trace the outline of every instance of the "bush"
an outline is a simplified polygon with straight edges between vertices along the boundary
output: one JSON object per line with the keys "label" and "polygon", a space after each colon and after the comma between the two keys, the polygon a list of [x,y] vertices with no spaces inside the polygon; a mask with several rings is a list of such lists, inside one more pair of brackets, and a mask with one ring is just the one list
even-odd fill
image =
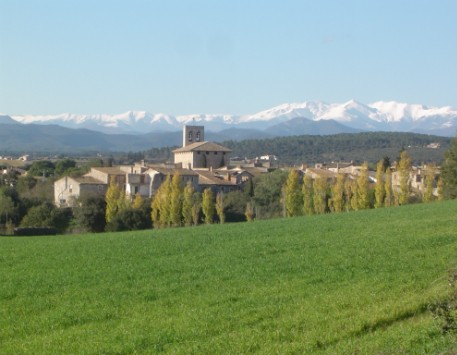
{"label": "bush", "polygon": [[443,333],[456,332],[457,330],[457,270],[453,270],[450,275],[449,284],[451,290],[448,296],[444,300],[438,301],[431,305],[430,308],[435,317],[440,323],[441,328]]}
{"label": "bush", "polygon": [[106,226],[106,231],[112,232],[119,231],[129,231],[147,229],[152,228],[152,223],[150,215],[151,212],[149,208],[136,209],[130,208],[122,211],[117,214]]}

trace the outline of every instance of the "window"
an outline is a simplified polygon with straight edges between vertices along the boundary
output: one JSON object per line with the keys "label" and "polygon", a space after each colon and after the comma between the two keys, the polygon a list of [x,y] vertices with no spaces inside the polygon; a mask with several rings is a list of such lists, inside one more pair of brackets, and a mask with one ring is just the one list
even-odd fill
{"label": "window", "polygon": [[72,193],[73,189],[72,185],[69,185],[69,193]]}
{"label": "window", "polygon": [[200,133],[198,130],[196,133],[196,141],[199,142],[200,140]]}
{"label": "window", "polygon": [[193,140],[193,136],[192,132],[189,132],[188,139],[190,142]]}

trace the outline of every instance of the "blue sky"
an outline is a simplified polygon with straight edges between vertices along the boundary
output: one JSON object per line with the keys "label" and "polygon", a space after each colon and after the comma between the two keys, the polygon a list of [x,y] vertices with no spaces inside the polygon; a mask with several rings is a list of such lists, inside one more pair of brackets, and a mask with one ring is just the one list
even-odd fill
{"label": "blue sky", "polygon": [[0,0],[0,111],[7,114],[114,113],[136,110],[174,114],[217,113],[247,114],[257,112],[283,103],[316,100],[328,102],[343,102],[353,99],[366,103],[382,100],[392,100],[436,106],[457,106],[457,0],[346,0],[299,1],[291,0],[123,0]]}

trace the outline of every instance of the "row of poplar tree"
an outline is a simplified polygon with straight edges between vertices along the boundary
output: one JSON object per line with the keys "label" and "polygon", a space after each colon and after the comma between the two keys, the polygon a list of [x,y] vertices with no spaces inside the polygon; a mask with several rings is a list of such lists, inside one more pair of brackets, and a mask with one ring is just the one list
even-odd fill
{"label": "row of poplar tree", "polygon": [[[375,188],[370,188],[368,164],[364,163],[357,178],[353,180],[340,172],[333,181],[329,182],[326,177],[322,176],[313,180],[310,176],[305,175],[301,183],[297,170],[290,170],[287,180],[283,188],[283,196],[284,214],[290,217],[295,216],[367,209],[403,205],[409,203],[413,197],[410,184],[411,160],[407,152],[402,151],[397,167],[399,178],[398,190],[392,188],[392,169],[385,165],[385,160],[380,160],[377,164]],[[423,203],[434,200],[433,189],[436,169],[435,165],[429,165],[425,172],[425,189],[422,198]],[[438,199],[442,198],[442,181],[441,178],[438,182]]]}
{"label": "row of poplar tree", "polygon": [[[155,194],[151,202],[151,215],[152,225],[156,228],[187,226],[195,225],[199,224],[202,218],[205,224],[210,224],[216,221],[223,224],[225,221],[225,207],[224,194],[222,191],[217,193],[215,197],[211,188],[206,188],[202,193],[196,192],[190,180],[183,189],[180,175],[176,174],[171,177],[168,175]],[[125,192],[120,190],[114,179],[111,181],[106,194],[106,211],[105,218],[108,225],[118,215],[123,211],[127,209],[141,209],[145,202],[138,192],[131,203],[126,199]],[[249,201],[246,208],[245,216],[247,221],[251,221],[254,216],[254,210],[253,205]]]}

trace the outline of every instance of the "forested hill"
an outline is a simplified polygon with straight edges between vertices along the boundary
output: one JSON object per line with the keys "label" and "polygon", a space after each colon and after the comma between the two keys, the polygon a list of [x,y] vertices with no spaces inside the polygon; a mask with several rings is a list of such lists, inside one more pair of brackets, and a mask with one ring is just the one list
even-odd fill
{"label": "forested hill", "polygon": [[[339,161],[350,161],[375,163],[387,155],[392,162],[397,159],[401,150],[406,149],[415,163],[434,161],[438,163],[444,159],[444,153],[448,148],[451,138],[438,136],[410,133],[386,132],[363,132],[365,133],[343,134],[321,136],[309,135],[303,136],[281,137],[270,139],[236,141],[232,140],[224,142],[221,144],[233,150],[232,156],[246,157],[250,158],[268,154],[277,155],[281,163],[294,164]],[[439,148],[430,148],[426,146],[433,143],[439,143]]]}

